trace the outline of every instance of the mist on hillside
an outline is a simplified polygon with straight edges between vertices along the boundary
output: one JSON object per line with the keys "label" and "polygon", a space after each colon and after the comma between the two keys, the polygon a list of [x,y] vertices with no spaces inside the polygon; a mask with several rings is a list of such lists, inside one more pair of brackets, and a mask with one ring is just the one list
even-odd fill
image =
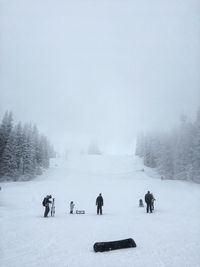
{"label": "mist on hillside", "polygon": [[16,1],[0,1],[1,12],[0,43],[0,114],[1,120],[6,110],[12,111],[17,121],[36,123],[41,132],[47,135],[58,151],[65,152],[66,150],[87,151],[92,140],[96,140],[100,150],[119,153],[133,151],[136,136],[139,131],[164,130],[172,127],[179,122],[179,117],[183,113],[192,119],[196,114],[200,101],[199,78],[200,56],[199,49],[200,41],[199,32],[200,4],[198,0],[141,1],[131,0],[121,1],[79,1],[52,1],[26,0]]}

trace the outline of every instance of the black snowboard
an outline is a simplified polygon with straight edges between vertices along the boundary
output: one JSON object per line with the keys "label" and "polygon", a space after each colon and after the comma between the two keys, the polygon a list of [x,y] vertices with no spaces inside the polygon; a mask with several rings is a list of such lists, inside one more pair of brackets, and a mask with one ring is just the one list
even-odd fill
{"label": "black snowboard", "polygon": [[105,242],[99,242],[95,243],[93,247],[95,252],[103,252],[113,250],[127,248],[136,247],[136,245],[135,241],[131,238],[127,239],[115,241]]}

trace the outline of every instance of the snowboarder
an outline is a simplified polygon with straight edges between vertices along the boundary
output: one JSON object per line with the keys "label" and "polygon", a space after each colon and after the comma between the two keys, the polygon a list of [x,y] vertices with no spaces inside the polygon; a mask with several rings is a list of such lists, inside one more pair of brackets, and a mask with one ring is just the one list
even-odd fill
{"label": "snowboarder", "polygon": [[149,210],[151,214],[152,212],[152,201],[153,197],[151,193],[150,192],[149,190],[146,195],[145,193],[145,201],[147,205],[146,212],[149,213]]}
{"label": "snowboarder", "polygon": [[141,198],[139,201],[139,207],[144,207],[143,200]]}
{"label": "snowboarder", "polygon": [[70,214],[73,214],[73,212],[75,205],[72,200],[70,203]]}
{"label": "snowboarder", "polygon": [[97,215],[99,215],[99,212],[101,216],[102,214],[102,210],[103,202],[103,198],[101,194],[102,193],[100,193],[96,200],[97,211]]}
{"label": "snowboarder", "polygon": [[48,214],[50,210],[49,204],[51,204],[52,203],[50,199],[53,197],[51,195],[47,195],[44,199],[42,203],[45,208],[44,217],[48,217]]}

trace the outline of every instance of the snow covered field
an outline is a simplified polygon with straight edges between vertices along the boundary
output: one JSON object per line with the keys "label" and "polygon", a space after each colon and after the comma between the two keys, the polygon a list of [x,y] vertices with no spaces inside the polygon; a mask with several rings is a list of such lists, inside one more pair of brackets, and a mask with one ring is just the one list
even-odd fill
{"label": "snow covered field", "polygon": [[[127,156],[102,155],[104,156],[86,156],[72,157],[66,160],[58,159],[52,162],[52,167],[42,176],[30,182],[5,183],[1,184],[2,188],[0,192],[0,232],[1,236],[0,243],[0,267],[41,267],[45,266],[52,267],[164,267],[200,267],[200,185],[179,181],[162,181],[149,170],[141,171],[143,167],[139,159]],[[133,237],[138,247],[102,253],[93,253],[93,244],[98,241],[109,241]],[[51,193],[56,200],[56,217],[43,218],[44,207],[41,205],[43,197]],[[139,199],[144,197],[147,190],[153,192],[156,199],[154,214],[146,214],[145,209],[138,207]],[[103,194],[105,205],[103,210],[104,216],[96,216],[95,200],[99,193]],[[85,215],[69,215],[69,203],[72,199],[75,204],[75,209],[83,209],[87,211]]]}

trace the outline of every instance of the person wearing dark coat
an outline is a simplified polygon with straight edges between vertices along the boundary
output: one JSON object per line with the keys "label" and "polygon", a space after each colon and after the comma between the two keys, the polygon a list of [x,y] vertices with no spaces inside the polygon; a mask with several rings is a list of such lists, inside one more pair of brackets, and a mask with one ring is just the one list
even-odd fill
{"label": "person wearing dark coat", "polygon": [[48,217],[48,214],[50,210],[49,204],[51,204],[52,203],[50,199],[53,197],[51,195],[47,195],[44,199],[43,201],[44,203],[45,208],[44,217]]}
{"label": "person wearing dark coat", "polygon": [[100,193],[96,200],[97,211],[97,215],[99,215],[99,212],[101,216],[102,214],[102,207],[104,203],[103,202],[103,198],[101,194],[102,193]]}
{"label": "person wearing dark coat", "polygon": [[149,210],[151,214],[152,212],[152,201],[153,197],[151,193],[150,192],[149,190],[146,195],[145,193],[145,201],[147,205],[146,210],[147,213],[149,213]]}

